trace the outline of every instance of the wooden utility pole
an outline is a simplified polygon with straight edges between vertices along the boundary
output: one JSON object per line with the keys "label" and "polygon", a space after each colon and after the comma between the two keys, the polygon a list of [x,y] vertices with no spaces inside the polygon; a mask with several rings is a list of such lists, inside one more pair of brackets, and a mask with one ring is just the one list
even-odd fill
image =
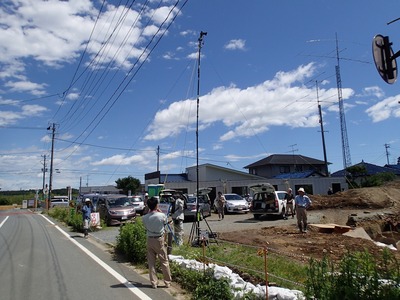
{"label": "wooden utility pole", "polygon": [[51,127],[50,125],[47,129],[52,131],[52,141],[51,152],[50,171],[49,187],[47,205],[47,211],[50,207],[51,198],[52,188],[53,170],[54,149],[55,128],[55,123],[53,123]]}

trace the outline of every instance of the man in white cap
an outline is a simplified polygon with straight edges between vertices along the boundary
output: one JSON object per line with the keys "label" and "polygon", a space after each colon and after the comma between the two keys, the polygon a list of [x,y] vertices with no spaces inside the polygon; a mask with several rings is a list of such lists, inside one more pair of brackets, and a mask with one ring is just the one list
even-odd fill
{"label": "man in white cap", "polygon": [[310,206],[311,205],[311,201],[309,197],[305,195],[305,191],[302,187],[298,189],[298,194],[295,198],[296,211],[297,215],[297,221],[298,227],[300,231],[306,233],[307,231],[307,210]]}
{"label": "man in white cap", "polygon": [[83,223],[84,237],[87,238],[88,236],[88,232],[90,224],[91,213],[92,209],[91,206],[91,202],[90,198],[86,198],[85,201],[85,203],[82,208]]}

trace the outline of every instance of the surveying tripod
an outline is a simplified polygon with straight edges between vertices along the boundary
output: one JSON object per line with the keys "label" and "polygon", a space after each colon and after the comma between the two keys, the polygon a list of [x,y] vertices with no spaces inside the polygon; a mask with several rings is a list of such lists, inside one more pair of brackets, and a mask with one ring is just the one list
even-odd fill
{"label": "surveying tripod", "polygon": [[[198,214],[196,214],[194,222],[193,222],[189,238],[189,244],[196,247],[200,247],[205,240],[205,242],[206,246],[211,238],[212,239],[218,244],[218,242],[216,238],[217,237],[216,233],[213,232],[208,222],[204,216],[202,210],[199,210]],[[200,226],[200,217],[205,223],[208,229],[208,231],[206,231],[203,235]]]}

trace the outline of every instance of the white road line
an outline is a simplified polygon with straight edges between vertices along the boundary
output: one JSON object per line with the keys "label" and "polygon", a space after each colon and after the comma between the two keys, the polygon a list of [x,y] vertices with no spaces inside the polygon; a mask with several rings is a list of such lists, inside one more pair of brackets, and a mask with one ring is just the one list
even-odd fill
{"label": "white road line", "polygon": [[3,220],[4,221],[0,223],[0,229],[2,227],[9,217],[10,216],[5,216],[7,217]]}
{"label": "white road line", "polygon": [[[121,283],[125,285],[130,291],[138,297],[143,300],[152,300],[151,298],[144,293],[137,287],[131,283],[125,278],[105,263],[99,258],[75,240],[75,239],[71,238],[69,234],[64,231],[57,225],[54,227],[57,229],[73,243],[90,257]],[[55,225],[54,224],[53,222],[43,215],[40,215],[44,218],[51,224]]]}

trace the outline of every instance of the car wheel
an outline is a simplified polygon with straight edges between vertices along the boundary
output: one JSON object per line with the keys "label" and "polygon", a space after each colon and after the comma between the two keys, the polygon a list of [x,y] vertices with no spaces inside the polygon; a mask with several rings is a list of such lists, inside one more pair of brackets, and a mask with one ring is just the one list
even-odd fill
{"label": "car wheel", "polygon": [[260,215],[258,214],[254,214],[253,217],[254,215],[254,219],[259,220],[260,219]]}

